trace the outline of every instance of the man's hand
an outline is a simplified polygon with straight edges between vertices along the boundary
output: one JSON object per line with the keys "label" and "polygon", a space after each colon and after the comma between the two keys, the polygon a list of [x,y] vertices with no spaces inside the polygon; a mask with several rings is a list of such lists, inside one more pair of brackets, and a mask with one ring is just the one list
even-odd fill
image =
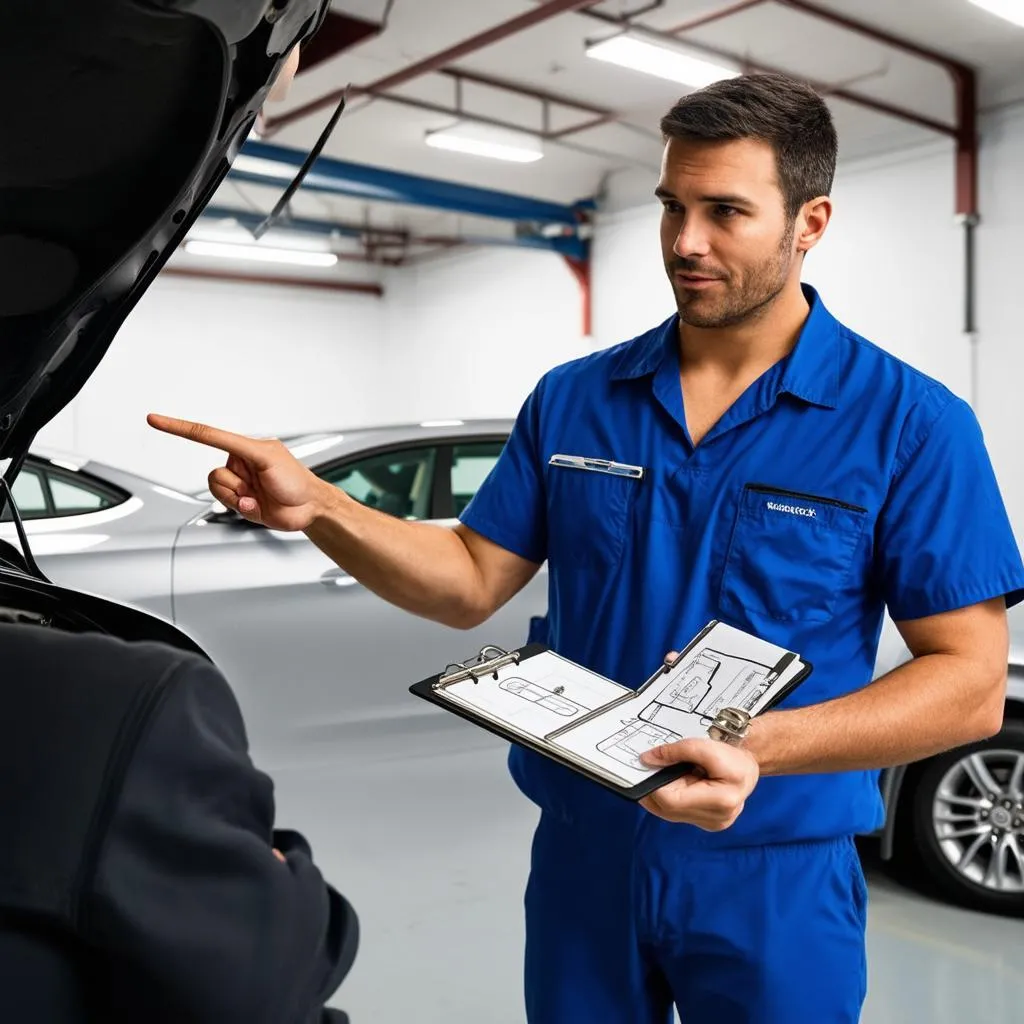
{"label": "man's hand", "polygon": [[642,800],[640,805],[653,814],[671,822],[693,824],[707,831],[723,831],[736,821],[759,778],[759,766],[753,755],[746,750],[710,739],[688,739],[654,748],[642,755],[643,763],[655,768],[662,768],[682,762],[692,762],[697,770],[663,786]]}
{"label": "man's hand", "polygon": [[229,456],[225,466],[212,471],[208,477],[210,490],[216,499],[248,520],[277,530],[298,531],[307,529],[322,511],[326,485],[295,458],[280,441],[256,439],[232,433],[202,424],[151,414],[146,419],[153,428],[227,452]]}

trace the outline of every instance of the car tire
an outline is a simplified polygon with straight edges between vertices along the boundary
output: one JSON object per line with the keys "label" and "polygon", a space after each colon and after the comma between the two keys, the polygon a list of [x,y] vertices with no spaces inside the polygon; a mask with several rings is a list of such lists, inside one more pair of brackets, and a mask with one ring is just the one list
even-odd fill
{"label": "car tire", "polygon": [[995,737],[958,748],[911,766],[906,775],[898,803],[893,858],[898,876],[911,884],[925,882],[927,887],[950,902],[976,910],[1012,916],[1024,916],[1024,776],[1024,721],[1009,720]]}

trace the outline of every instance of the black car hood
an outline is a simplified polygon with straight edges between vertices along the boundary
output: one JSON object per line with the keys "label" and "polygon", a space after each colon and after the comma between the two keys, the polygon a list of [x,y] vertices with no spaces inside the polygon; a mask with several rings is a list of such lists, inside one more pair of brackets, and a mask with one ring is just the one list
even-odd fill
{"label": "black car hood", "polygon": [[[0,5],[0,89],[6,108],[0,152],[0,457],[16,472],[36,433],[74,397],[96,367],[122,323],[210,199],[244,141],[291,46],[313,33],[323,20],[330,0],[8,0]],[[143,379],[124,386],[145,387]]]}

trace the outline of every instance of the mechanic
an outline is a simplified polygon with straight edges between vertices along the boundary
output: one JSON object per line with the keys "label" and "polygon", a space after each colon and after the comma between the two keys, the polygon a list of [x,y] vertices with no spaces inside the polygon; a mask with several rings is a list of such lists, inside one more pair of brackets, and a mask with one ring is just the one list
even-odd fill
{"label": "mechanic", "polygon": [[[858,1020],[866,988],[866,887],[852,837],[883,824],[878,771],[997,733],[1002,719],[1008,652],[1006,607],[1024,597],[1024,570],[976,418],[965,401],[841,325],[801,278],[804,260],[830,224],[837,138],[826,103],[809,87],[780,76],[755,74],[721,82],[682,98],[663,120],[661,245],[678,312],[663,324],[628,342],[547,372],[529,396],[494,470],[453,529],[402,521],[363,507],[301,466],[278,441],[257,441],[198,424],[152,416],[153,427],[228,451],[227,463],[209,477],[213,495],[248,519],[306,535],[342,567],[388,602],[453,627],[476,627],[521,589],[546,559],[550,569],[549,642],[560,654],[633,687],[712,619],[719,618],[802,654],[815,672],[776,709],[756,718],[739,744],[692,739],[646,754],[652,766],[693,760],[703,771],[662,788],[638,807],[526,749],[512,747],[509,766],[520,788],[541,807],[526,898],[526,999],[530,1024],[667,1024],[674,1001],[685,1024],[839,1024]],[[913,656],[906,664],[870,682],[886,604]],[[643,479],[549,464],[555,452],[642,465]],[[879,274],[878,293],[897,286]]]}

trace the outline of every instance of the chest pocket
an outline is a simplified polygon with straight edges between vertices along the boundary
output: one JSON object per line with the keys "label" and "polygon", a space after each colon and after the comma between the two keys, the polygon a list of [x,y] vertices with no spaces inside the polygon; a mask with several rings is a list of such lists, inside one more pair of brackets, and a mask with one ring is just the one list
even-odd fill
{"label": "chest pocket", "polygon": [[552,565],[606,567],[616,564],[621,557],[635,501],[643,483],[642,479],[601,471],[549,464],[547,468],[549,559]]}
{"label": "chest pocket", "polygon": [[740,498],[723,572],[719,603],[723,611],[761,615],[781,621],[826,621],[833,615],[836,596],[848,580],[855,551],[868,516],[865,508],[832,498],[817,496],[756,484],[746,484]]}

